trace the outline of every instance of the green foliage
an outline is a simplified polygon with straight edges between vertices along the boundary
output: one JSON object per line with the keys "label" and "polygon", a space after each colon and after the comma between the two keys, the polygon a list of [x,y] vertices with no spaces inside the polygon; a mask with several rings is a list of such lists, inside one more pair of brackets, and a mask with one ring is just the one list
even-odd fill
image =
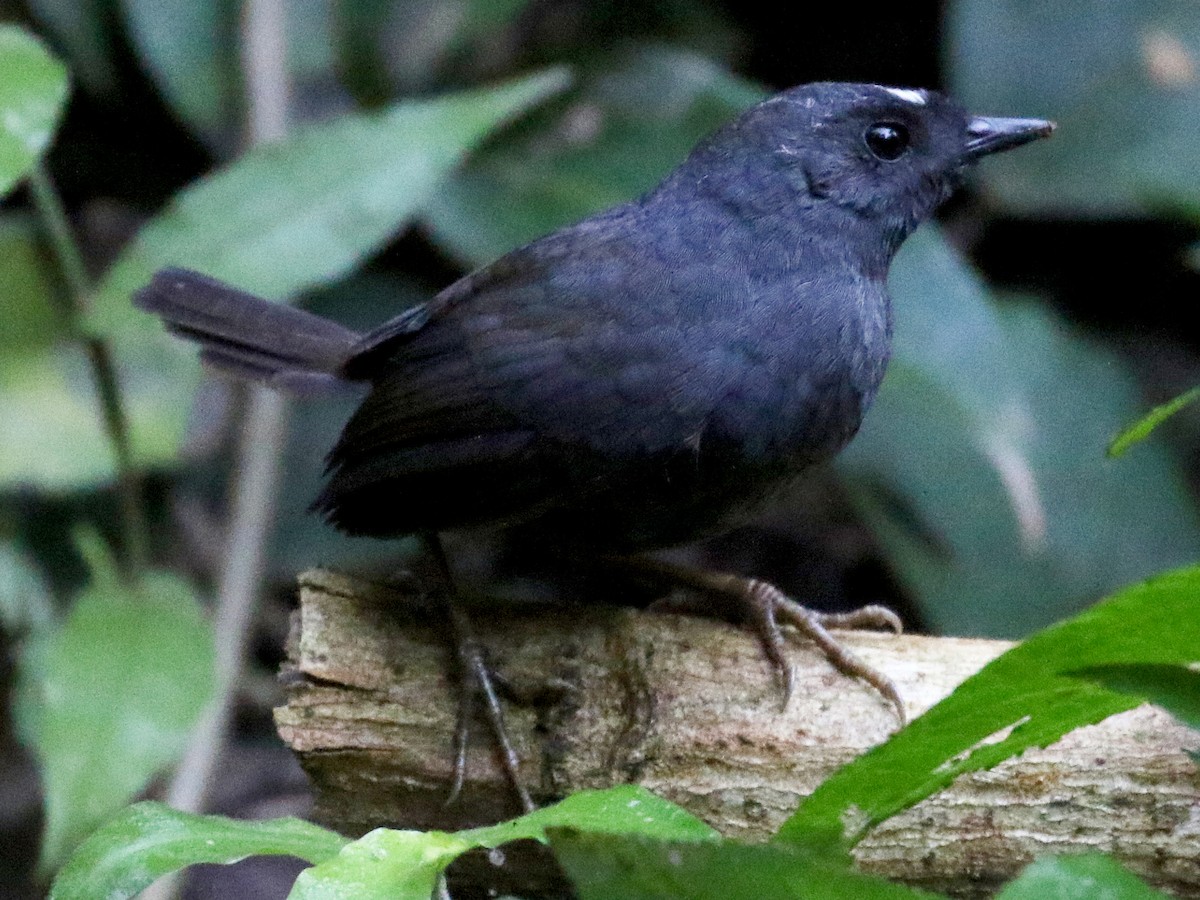
{"label": "green foliage", "polygon": [[192,0],[122,0],[122,10],[129,34],[145,67],[180,118],[202,134],[215,135],[235,121],[242,108],[241,97],[242,86],[236,49],[239,4],[231,0],[196,1]]}
{"label": "green foliage", "polygon": [[1190,404],[1200,400],[1200,385],[1164,403],[1155,407],[1148,413],[1121,431],[1110,443],[1107,450],[1108,456],[1113,458],[1122,456],[1134,445],[1143,441],[1163,422]]}
{"label": "green foliage", "polygon": [[1173,206],[1200,201],[1200,173],[1195,150],[1200,144],[1200,91],[1196,91],[1196,61],[1200,56],[1200,7],[1184,0],[1145,0],[1135,3],[1113,3],[1106,0],[1070,0],[1041,4],[1017,0],[961,0],[948,6],[946,56],[953,89],[970,108],[983,112],[1020,110],[1022,115],[1054,118],[1060,126],[1053,140],[1028,152],[1004,155],[989,163],[983,175],[992,194],[1021,212],[1097,216],[1138,214],[1163,201]]}
{"label": "green foliage", "polygon": [[732,842],[683,843],[624,836],[555,831],[549,837],[557,859],[567,873],[582,900],[661,900],[668,897],[677,900],[841,900],[852,897],[863,900],[915,900],[942,896],[865,875],[829,860],[782,846],[749,846]]}
{"label": "green foliage", "polygon": [[675,48],[637,47],[610,61],[587,77],[577,91],[490,144],[444,186],[429,206],[424,218],[435,240],[468,266],[481,265],[541,235],[648,190],[686,155],[695,142],[765,95],[764,89],[739,79],[702,57]]}
{"label": "green foliage", "polygon": [[10,25],[0,25],[0,116],[0,198],[35,165],[49,144],[67,98],[68,84],[65,67],[41,46],[41,42],[24,30]]}
{"label": "green foliage", "polygon": [[249,823],[217,817],[183,814],[157,803],[140,803],[122,812],[83,843],[55,881],[50,896],[56,900],[102,896],[115,899],[133,896],[160,876],[192,864],[204,862],[232,863],[253,854],[294,855],[315,864],[300,875],[290,896],[299,899],[354,897],[358,900],[428,900],[441,873],[459,855],[476,848],[494,848],[521,838],[545,841],[548,830],[570,826],[598,834],[633,835],[664,841],[713,841],[716,832],[683,810],[638,787],[625,785],[604,791],[581,792],[557,804],[500,824],[456,833],[377,830],[353,842],[310,824],[293,819]]}
{"label": "green foliage", "polygon": [[501,824],[455,833],[398,831],[378,829],[344,848],[336,858],[301,873],[290,896],[296,900],[329,900],[350,896],[363,900],[425,900],[430,897],[439,877],[454,859],[473,848],[494,848],[518,839],[546,840],[547,830],[570,826],[604,834],[635,834],[663,840],[705,841],[717,838],[713,830],[682,809],[638,787],[626,785],[603,791],[583,791],[555,804]]}
{"label": "green foliage", "polygon": [[891,284],[895,300],[895,354],[887,379],[859,435],[839,459],[862,510],[886,546],[895,571],[920,599],[925,622],[938,633],[1018,637],[1076,610],[1118,586],[1193,560],[1200,554],[1200,523],[1183,477],[1166,447],[1157,441],[1115,466],[1103,456],[1112,433],[1135,414],[1141,403],[1136,385],[1113,355],[1073,331],[1053,312],[1026,302],[993,303],[978,276],[928,227],[910,238],[893,265]]}
{"label": "green foliage", "polygon": [[88,837],[59,872],[49,894],[51,900],[89,900],[97,897],[118,900],[135,896],[161,876],[196,863],[232,864],[252,855],[291,855],[317,865],[335,856],[349,841],[334,833],[304,821],[292,818],[253,822],[183,813],[159,803],[141,802],[123,810]]}
{"label": "green foliage", "polygon": [[1082,668],[1070,674],[1095,682],[1110,690],[1120,692],[1157,705],[1165,709],[1181,721],[1194,729],[1200,729],[1200,673],[1186,666],[1148,663],[1115,663]]}
{"label": "green foliage", "polygon": [[1096,853],[1086,853],[1077,856],[1065,857],[1048,857],[1035,861],[1016,879],[997,895],[997,900],[1098,900],[1165,900],[1168,895],[1150,888],[1109,857]]}
{"label": "green foliage", "polygon": [[167,335],[156,320],[132,309],[128,297],[160,267],[173,264],[192,267],[269,297],[288,298],[306,288],[337,280],[358,264],[426,203],[438,183],[489,130],[565,86],[566,73],[558,69],[494,88],[423,101],[406,101],[378,114],[351,115],[303,131],[285,141],[257,149],[181,193],[168,208],[146,226],[109,271],[97,293],[91,324],[114,342],[128,394],[135,454],[144,465],[162,464],[174,459],[200,369],[193,350]]}
{"label": "green foliage", "polygon": [[[1200,567],[1171,573],[1125,590],[1086,613],[1051,628],[1001,656],[913,724],[827,779],[783,827],[774,846],[749,846],[721,839],[711,828],[678,807],[632,785],[576,794],[557,804],[501,824],[454,833],[377,830],[352,843],[293,820],[255,824],[180,814],[155,804],[138,804],[98,831],[82,845],[55,883],[52,897],[129,896],[158,876],[196,862],[231,862],[253,853],[287,853],[316,863],[297,879],[292,898],[374,897],[425,900],[450,862],[473,848],[496,848],[520,839],[547,840],[582,898],[642,898],[835,897],[894,898],[935,896],[853,871],[845,851],[871,828],[950,783],[959,774],[995,765],[1031,746],[1045,746],[1069,730],[1135,705],[1144,696],[1196,715],[1196,674],[1184,666],[1196,663],[1200,624],[1187,616],[1200,594]],[[1159,896],[1111,860],[1095,855],[1040,862],[1006,887],[1003,897],[1106,896],[1118,899]]]}
{"label": "green foliage", "polygon": [[83,542],[93,578],[60,626],[41,630],[23,657],[17,708],[23,739],[36,754],[41,768],[46,811],[41,863],[43,872],[53,871],[84,836],[136,795],[150,778],[174,760],[182,750],[188,733],[211,694],[214,682],[212,634],[189,587],[176,576],[152,571],[135,584],[122,583],[96,536]]}
{"label": "green foliage", "polygon": [[960,685],[952,694],[885,743],[858,758],[821,784],[782,827],[778,838],[801,845],[829,848],[854,846],[872,827],[946,786],[962,773],[989,768],[1031,746],[1046,746],[1067,732],[1137,705],[1139,699],[1108,690],[1073,674],[1082,669],[1117,664],[1192,665],[1200,658],[1200,619],[1194,614],[1200,591],[1200,567],[1175,571],[1128,588],[1070,620],[1048,628],[1007,652]]}

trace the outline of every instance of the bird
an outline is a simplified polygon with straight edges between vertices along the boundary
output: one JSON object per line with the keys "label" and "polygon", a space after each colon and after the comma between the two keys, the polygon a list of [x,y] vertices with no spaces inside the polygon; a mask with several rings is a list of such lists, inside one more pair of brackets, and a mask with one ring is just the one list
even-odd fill
{"label": "bird", "polygon": [[[975,161],[1051,134],[1048,120],[971,115],[951,96],[934,90],[820,81],[793,87],[756,104],[700,142],[672,172],[645,194],[542,237],[455,281],[432,298],[364,333],[179,267],[163,269],[133,297],[136,307],[161,317],[169,331],[199,344],[204,363],[287,392],[361,382],[367,393],[328,455],[327,481],[312,507],[338,530],[356,537],[427,535],[445,567],[437,534],[475,526],[497,527],[569,554],[597,557],[738,605],[791,692],[780,619],[814,639],[838,669],[869,681],[903,713],[903,703],[890,680],[853,656],[827,629],[840,626],[898,627],[898,618],[878,606],[834,617],[809,610],[770,584],[749,576],[686,569],[649,554],[732,529],[771,502],[812,466],[835,456],[854,436],[879,388],[889,361],[893,324],[886,274],[898,248],[959,186]],[[463,767],[460,732],[456,790]],[[516,783],[509,747],[505,765]]]}

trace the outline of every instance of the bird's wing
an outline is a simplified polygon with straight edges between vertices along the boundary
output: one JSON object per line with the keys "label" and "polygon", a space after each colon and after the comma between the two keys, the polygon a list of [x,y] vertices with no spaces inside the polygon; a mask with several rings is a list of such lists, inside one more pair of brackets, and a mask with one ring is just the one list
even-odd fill
{"label": "bird's wing", "polygon": [[668,271],[655,265],[643,247],[633,246],[636,221],[621,222],[621,209],[599,223],[592,221],[534,244],[457,283],[420,311],[365,336],[348,367],[370,368],[373,388],[330,455],[331,480],[317,505],[345,530],[382,534],[384,521],[397,523],[390,533],[531,515],[560,501],[563,492],[577,489],[573,465],[586,456],[608,459],[643,457],[682,448],[698,433],[727,368],[720,352],[682,340]]}

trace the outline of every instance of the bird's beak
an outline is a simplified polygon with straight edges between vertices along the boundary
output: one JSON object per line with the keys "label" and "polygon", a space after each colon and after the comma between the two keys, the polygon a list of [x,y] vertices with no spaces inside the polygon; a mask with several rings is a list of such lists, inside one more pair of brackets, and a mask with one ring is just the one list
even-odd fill
{"label": "bird's beak", "polygon": [[1054,122],[1036,119],[988,117],[978,116],[971,119],[967,127],[968,141],[966,145],[965,155],[968,161],[993,153],[1008,150],[1051,134],[1056,127]]}

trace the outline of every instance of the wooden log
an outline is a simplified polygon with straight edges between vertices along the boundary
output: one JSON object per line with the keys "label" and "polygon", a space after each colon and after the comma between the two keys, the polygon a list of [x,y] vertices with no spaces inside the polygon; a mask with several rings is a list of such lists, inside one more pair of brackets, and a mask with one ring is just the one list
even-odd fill
{"label": "wooden log", "polygon": [[[522,701],[506,705],[510,733],[522,760],[521,779],[540,803],[580,790],[634,781],[684,806],[728,836],[763,840],[832,770],[880,741],[897,725],[888,704],[869,687],[840,675],[799,639],[793,647],[798,689],[789,707],[781,711],[778,686],[755,638],[725,623],[613,607],[491,607],[475,612],[474,623],[495,667]],[[456,829],[508,818],[517,812],[483,726],[477,726],[462,800],[446,806],[457,703],[442,612],[408,593],[322,570],[301,576],[300,606],[290,644],[289,698],[275,713],[280,734],[299,756],[315,787],[317,819],[349,835],[379,826]],[[1075,732],[1045,750],[1032,750],[987,772],[971,774],[875,830],[855,851],[863,870],[961,896],[986,896],[1038,854],[1097,850],[1111,853],[1152,882],[1182,896],[1200,896],[1200,799],[1196,767],[1183,750],[1198,744],[1196,735],[1153,706],[1144,706]],[[918,715],[1010,645],[999,641],[846,633],[846,644],[897,682],[910,716]]]}

